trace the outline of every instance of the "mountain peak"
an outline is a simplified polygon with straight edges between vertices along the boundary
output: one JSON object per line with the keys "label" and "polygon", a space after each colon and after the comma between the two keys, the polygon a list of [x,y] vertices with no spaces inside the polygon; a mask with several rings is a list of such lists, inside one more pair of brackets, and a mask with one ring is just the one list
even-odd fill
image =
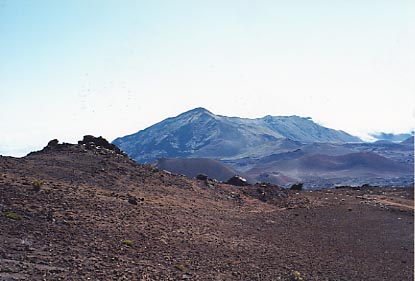
{"label": "mountain peak", "polygon": [[213,113],[206,109],[202,107],[197,107],[193,109],[192,109],[181,114],[181,115],[196,114],[205,114],[214,115]]}
{"label": "mountain peak", "polygon": [[208,118],[208,119],[217,117],[217,116],[208,110],[202,107],[198,107],[184,112],[175,117],[169,118],[170,119],[174,119],[181,120],[189,122],[195,122],[195,121],[200,119],[201,118]]}

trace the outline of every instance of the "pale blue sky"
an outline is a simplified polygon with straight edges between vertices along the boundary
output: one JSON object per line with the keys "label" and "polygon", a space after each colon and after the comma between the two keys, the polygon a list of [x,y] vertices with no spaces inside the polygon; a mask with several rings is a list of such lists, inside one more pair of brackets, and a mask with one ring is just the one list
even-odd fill
{"label": "pale blue sky", "polygon": [[323,125],[361,136],[374,131],[406,132],[414,129],[415,57],[415,1],[409,0],[355,0],[233,1],[162,0],[139,1],[94,1],[90,0],[44,1],[0,0],[0,154],[20,156],[34,149],[40,149],[51,139],[56,138],[68,142],[75,142],[86,134],[101,135],[109,139],[133,133],[164,119],[195,107],[202,106],[217,114],[246,117],[261,117],[265,115],[292,115],[309,116]]}

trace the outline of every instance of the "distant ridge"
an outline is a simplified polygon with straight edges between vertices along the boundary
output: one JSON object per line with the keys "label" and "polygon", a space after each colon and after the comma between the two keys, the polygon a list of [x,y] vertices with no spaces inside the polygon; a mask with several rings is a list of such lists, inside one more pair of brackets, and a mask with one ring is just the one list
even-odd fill
{"label": "distant ridge", "polygon": [[381,132],[382,133],[374,133],[370,135],[377,140],[384,141],[396,142],[400,142],[404,141],[413,136],[413,131],[411,135],[411,133],[405,133],[397,134]]}
{"label": "distant ridge", "polygon": [[115,139],[113,143],[119,147],[136,161],[146,163],[162,158],[197,157],[219,159],[267,154],[275,148],[280,148],[281,140],[286,140],[284,146],[291,142],[291,148],[302,143],[325,142],[341,143],[348,142],[360,142],[360,139],[345,132],[324,127],[317,124],[309,118],[294,116],[268,116],[252,119],[247,118],[231,117],[216,115],[204,108],[200,107],[183,113],[175,117],[168,118],[152,126],[133,134]]}

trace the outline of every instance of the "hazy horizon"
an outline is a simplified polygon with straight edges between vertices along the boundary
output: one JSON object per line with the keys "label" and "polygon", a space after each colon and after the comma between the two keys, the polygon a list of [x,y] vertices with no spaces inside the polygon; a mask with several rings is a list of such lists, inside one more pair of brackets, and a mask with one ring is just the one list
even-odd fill
{"label": "hazy horizon", "polygon": [[258,118],[266,115],[311,117],[316,123],[367,139],[371,132],[408,133],[414,130],[415,118],[415,57],[414,2],[409,0],[387,1],[281,1],[238,1],[234,0],[201,2],[191,1],[46,1],[0,0],[0,117],[2,121],[0,133],[0,155],[22,156],[33,150],[41,149],[51,139],[56,138],[65,142],[75,142],[87,134],[101,135],[109,140],[136,132],[163,120],[196,107],[203,107],[218,115]]}

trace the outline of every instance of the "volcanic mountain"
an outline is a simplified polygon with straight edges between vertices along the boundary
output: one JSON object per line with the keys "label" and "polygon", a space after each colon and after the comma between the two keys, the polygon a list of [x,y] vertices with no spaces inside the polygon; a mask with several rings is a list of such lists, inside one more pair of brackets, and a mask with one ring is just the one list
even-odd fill
{"label": "volcanic mountain", "polygon": [[[113,143],[120,147],[131,157],[138,162],[153,162],[160,158],[169,158],[174,160],[164,160],[164,169],[192,176],[196,173],[189,161],[196,163],[201,160],[183,160],[187,158],[205,159],[209,158],[220,161],[223,165],[216,165],[216,171],[233,170],[254,180],[288,186],[297,182],[303,182],[305,188],[333,187],[337,185],[361,185],[366,183],[385,186],[407,186],[413,183],[413,141],[408,140],[400,143],[381,141],[373,143],[364,143],[358,138],[344,132],[323,127],[306,118],[295,116],[267,116],[255,119],[222,116],[216,115],[203,108],[197,108],[167,119],[137,133],[116,139]],[[198,167],[209,167],[214,163],[209,161],[209,165],[198,163]],[[214,178],[217,174],[208,176]]]}
{"label": "volcanic mountain", "polygon": [[146,163],[161,158],[199,157],[216,159],[233,158],[241,158],[245,156],[261,156],[270,154],[276,150],[297,148],[301,143],[324,142],[359,142],[360,139],[344,132],[326,128],[315,123],[309,118],[294,116],[266,116],[262,118],[253,119],[221,116],[214,114],[203,108],[197,108],[167,119],[148,128],[131,135],[115,139],[113,143],[122,149],[132,158],[138,162]]}
{"label": "volcanic mountain", "polygon": [[352,281],[369,280],[413,280],[413,238],[413,189],[395,189],[363,187],[316,191],[290,191],[271,184],[258,184],[239,187],[214,181],[198,181],[163,171],[148,165],[138,164],[102,138],[89,136],[77,144],[61,144],[56,140],[51,141],[44,149],[22,158],[0,157],[0,280],[246,280],[348,280]]}

